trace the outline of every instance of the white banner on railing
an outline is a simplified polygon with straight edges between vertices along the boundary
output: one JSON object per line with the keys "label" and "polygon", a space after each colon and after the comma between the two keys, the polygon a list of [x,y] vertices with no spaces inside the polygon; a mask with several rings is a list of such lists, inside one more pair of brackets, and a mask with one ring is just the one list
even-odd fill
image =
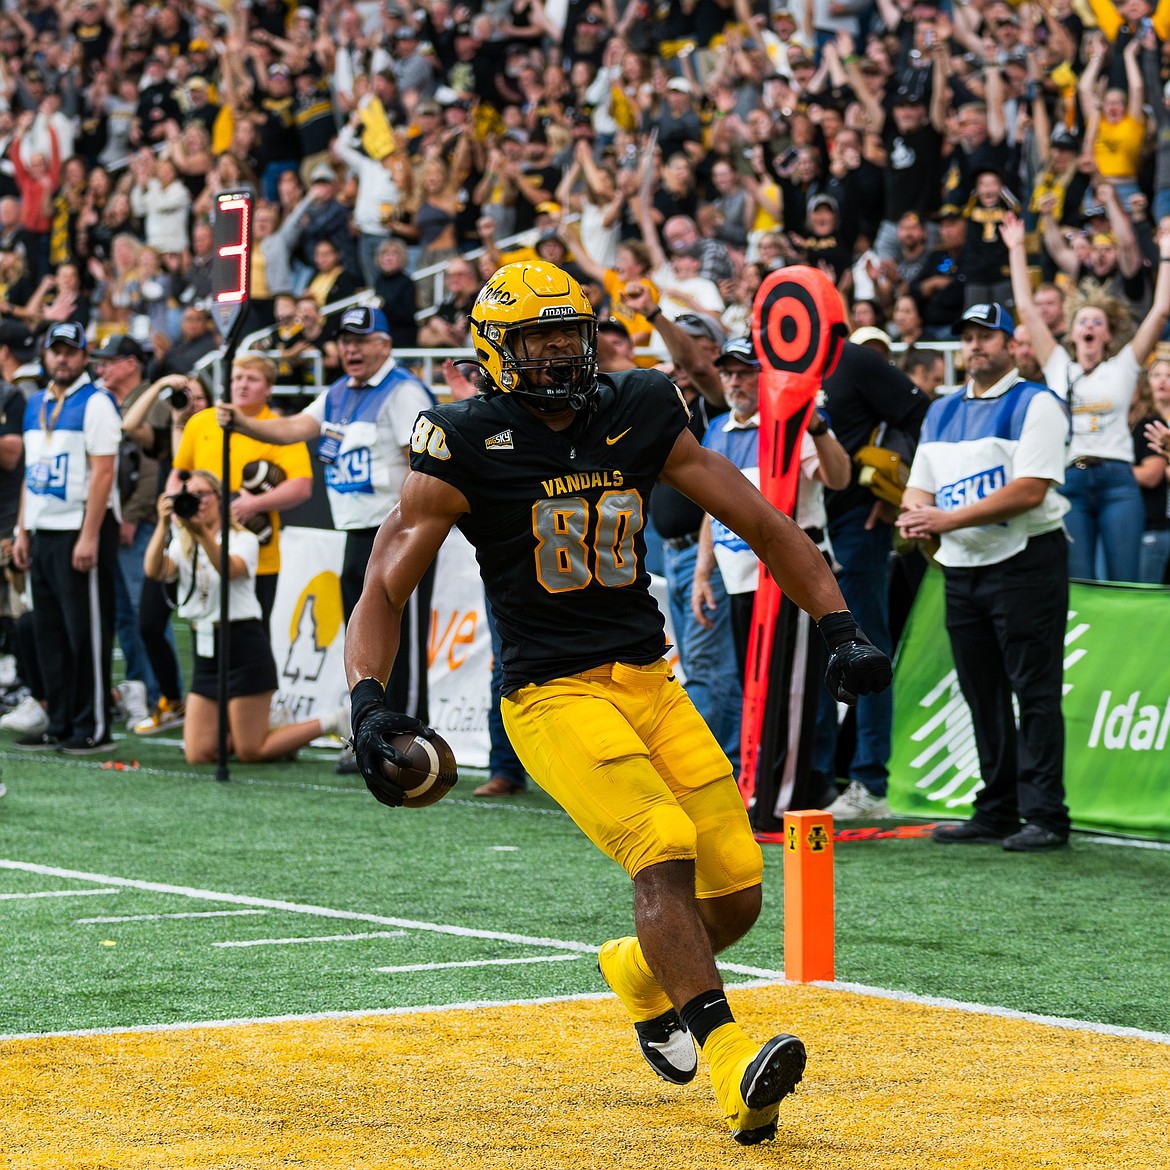
{"label": "white banner on railing", "polygon": [[292,721],[308,719],[337,708],[347,694],[343,666],[344,628],[340,586],[345,534],[323,529],[288,527],[281,530],[281,565],[270,627],[272,647],[278,673],[278,690],[273,702],[274,715]]}
{"label": "white banner on railing", "polygon": [[472,547],[457,529],[453,529],[440,551],[432,604],[431,628],[428,644],[430,722],[450,743],[458,763],[482,768],[487,765],[489,750],[488,717],[490,706],[491,649],[481,581]]}
{"label": "white banner on railing", "polygon": [[[346,694],[343,666],[344,625],[342,615],[340,579],[345,538],[341,532],[291,526],[281,531],[281,567],[271,626],[273,649],[279,676],[279,690],[273,702],[290,720],[306,719],[335,708]],[[440,553],[433,599],[428,649],[431,722],[450,743],[461,765],[485,767],[488,757],[487,715],[490,701],[490,644],[478,571],[471,547],[457,530],[452,532]]]}

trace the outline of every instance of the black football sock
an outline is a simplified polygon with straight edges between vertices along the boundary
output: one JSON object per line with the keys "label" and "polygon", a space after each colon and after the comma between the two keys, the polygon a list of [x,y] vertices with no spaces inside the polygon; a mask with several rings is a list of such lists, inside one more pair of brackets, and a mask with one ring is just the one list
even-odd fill
{"label": "black football sock", "polygon": [[735,1021],[723,989],[713,989],[697,996],[683,1006],[679,1013],[681,1021],[701,1048],[705,1044],[710,1034],[723,1025]]}

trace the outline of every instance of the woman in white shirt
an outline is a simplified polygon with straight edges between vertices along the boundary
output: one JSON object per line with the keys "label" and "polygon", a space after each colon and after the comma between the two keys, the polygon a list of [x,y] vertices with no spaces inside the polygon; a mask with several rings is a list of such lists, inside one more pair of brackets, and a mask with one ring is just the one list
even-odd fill
{"label": "woman in white shirt", "polygon": [[[159,159],[156,164],[145,161],[135,173],[136,181],[130,192],[131,206],[136,216],[144,220],[146,245],[162,253],[186,253],[189,249],[188,221],[191,202],[191,192],[179,177],[174,163],[167,159]],[[134,166],[139,168],[140,164],[136,158]]]}
{"label": "woman in white shirt", "polygon": [[1009,214],[1002,223],[1001,234],[1009,250],[1013,295],[1021,322],[1026,327],[1047,385],[1068,403],[1073,418],[1065,482],[1060,490],[1072,505],[1064,520],[1071,542],[1069,553],[1070,577],[1095,580],[1099,556],[1103,561],[1104,580],[1138,581],[1144,509],[1140,490],[1133,474],[1133,442],[1127,418],[1143,367],[1170,317],[1170,232],[1159,234],[1159,263],[1152,307],[1129,342],[1115,352],[1118,323],[1124,319],[1122,307],[1110,298],[1094,295],[1073,313],[1070,330],[1072,357],[1058,342],[1039,314],[1032,297],[1022,221]]}
{"label": "woman in white shirt", "polygon": [[[159,496],[158,521],[145,555],[145,573],[151,580],[178,581],[178,615],[189,620],[194,641],[195,667],[187,698],[183,743],[188,764],[215,763],[218,745],[220,565],[220,482],[211,472],[191,472],[178,496]],[[348,708],[343,707],[329,715],[273,729],[269,727],[271,700],[277,688],[277,673],[254,586],[260,546],[256,536],[233,521],[229,539],[229,556],[231,633],[228,693],[229,748],[244,763],[285,759],[320,735],[334,734],[346,738],[349,734]],[[175,515],[175,500],[186,492],[195,513],[185,518]]]}

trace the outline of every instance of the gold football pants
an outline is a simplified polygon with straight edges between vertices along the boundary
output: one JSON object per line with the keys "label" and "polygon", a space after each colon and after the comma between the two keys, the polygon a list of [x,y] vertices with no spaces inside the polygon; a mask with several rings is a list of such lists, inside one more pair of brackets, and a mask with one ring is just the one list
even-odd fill
{"label": "gold football pants", "polygon": [[616,663],[543,684],[526,686],[501,701],[503,720],[513,746],[529,774],[554,798],[597,847],[616,861],[633,877],[648,866],[675,859],[696,861],[696,895],[704,899],[722,896],[759,884],[762,874],[762,853],[754,838],[728,759],[664,661],[645,666]]}

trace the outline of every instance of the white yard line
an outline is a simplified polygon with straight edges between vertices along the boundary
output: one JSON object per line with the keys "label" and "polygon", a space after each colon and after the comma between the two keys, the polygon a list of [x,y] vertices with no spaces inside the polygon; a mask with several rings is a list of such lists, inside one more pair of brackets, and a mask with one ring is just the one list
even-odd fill
{"label": "white yard line", "polygon": [[42,875],[174,895],[195,899],[276,910],[338,920],[367,922],[379,925],[470,938],[478,938],[585,953],[596,953],[599,947],[586,943],[427,922],[259,897],[90,873],[0,858],[0,868],[35,873]]}
{"label": "white yard line", "polygon": [[[597,953],[599,947],[585,943],[416,921],[318,906],[77,871],[0,858],[0,868],[59,878],[99,883],[104,886],[134,889],[342,920],[359,921],[456,936],[488,939],[574,952],[561,958]],[[182,1022],[162,1024],[0,1035],[0,1042],[55,1037],[131,1034],[278,1023],[335,1020],[429,1012],[471,1010],[598,1000],[609,997],[612,993],[600,992],[565,996],[507,1001],[489,1000],[328,1013]],[[1125,1038],[1136,1038],[1170,1046],[1170,1034],[1019,1011],[1006,1008],[840,982],[813,984],[825,989],[1029,1022],[1057,1028]],[[783,983],[783,973],[737,964],[720,964],[722,969],[758,977],[749,987]]]}
{"label": "white yard line", "polygon": [[21,900],[41,898],[80,897],[121,893],[118,888],[105,888],[103,889],[69,890],[37,891],[25,893],[6,893],[0,894],[0,900]]}
{"label": "white yard line", "polygon": [[389,1008],[360,1009],[348,1011],[184,1022],[34,1033],[0,1035],[0,1042],[51,1038],[141,1034],[227,1027],[240,1027],[273,1024],[296,1023],[397,1016],[413,1014],[523,1006],[538,1006],[574,1002],[596,1001],[612,997],[612,992],[605,991],[575,995],[507,1001],[483,1000]]}
{"label": "white yard line", "polygon": [[433,971],[446,969],[517,965],[569,961],[576,961],[580,956],[569,954],[557,954],[559,955],[444,962],[376,967],[372,970],[383,973],[403,973]]}
{"label": "white yard line", "polygon": [[74,920],[74,924],[113,924],[125,922],[197,918],[210,918],[230,916],[262,916],[267,914],[268,910],[222,910],[218,911],[186,912],[135,915],[88,917]]}
{"label": "white yard line", "polygon": [[218,948],[241,948],[263,946],[276,946],[306,943],[326,943],[400,937],[405,937],[407,932],[403,930],[373,932],[318,936],[286,937],[287,938],[213,942],[209,945]]}
{"label": "white yard line", "polygon": [[1023,1021],[1070,1030],[1126,1038],[1142,1039],[1170,1046],[1170,1033],[1159,1032],[1015,1010],[994,1005],[974,1003],[942,997],[934,997],[846,982],[815,982],[811,985],[849,993],[866,995],[889,1000],[950,1009],[970,1013]]}
{"label": "white yard line", "polygon": [[[335,1012],[197,1021],[51,1032],[0,1035],[0,1042],[53,1038],[139,1034],[222,1028],[399,1016],[412,1014],[493,1009],[596,1001],[613,997],[609,991],[505,1001],[486,1000]],[[994,1006],[947,1000],[842,983],[815,985],[848,994],[863,994],[913,1004],[920,1004],[1035,1023],[1067,1030],[1144,1040],[1170,1046],[1170,1034],[1015,1011]],[[781,981],[761,981],[747,986],[767,986]]]}
{"label": "white yard line", "polygon": [[[218,901],[329,918],[357,921],[450,935],[510,942],[529,946],[548,947],[581,953],[596,954],[600,948],[593,944],[418,921],[256,897],[69,870],[0,858],[0,867],[77,880],[100,882],[118,886],[212,901]],[[720,967],[728,972],[766,979],[782,978],[782,972],[732,963],[721,963]]]}

